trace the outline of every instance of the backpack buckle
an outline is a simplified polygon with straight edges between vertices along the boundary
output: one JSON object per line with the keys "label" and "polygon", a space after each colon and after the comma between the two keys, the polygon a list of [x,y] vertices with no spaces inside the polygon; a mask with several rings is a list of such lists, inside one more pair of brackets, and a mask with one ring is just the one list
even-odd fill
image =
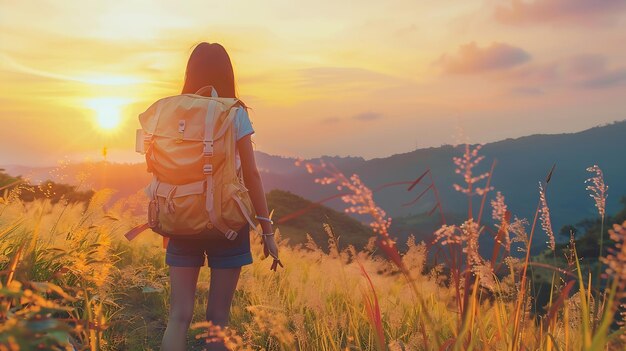
{"label": "backpack buckle", "polygon": [[148,226],[151,228],[158,228],[159,224],[159,210],[158,201],[156,199],[149,201],[148,212]]}
{"label": "backpack buckle", "polygon": [[140,129],[138,129],[137,132],[136,139],[137,137],[136,144],[136,151],[142,154],[146,154],[150,148],[151,145],[153,140],[153,134],[147,133]]}
{"label": "backpack buckle", "polygon": [[203,155],[205,157],[212,157],[213,155],[213,141],[206,141],[204,142]]}
{"label": "backpack buckle", "polygon": [[212,174],[212,170],[213,170],[212,164],[205,164],[203,167],[203,172],[205,175],[209,175]]}
{"label": "backpack buckle", "polygon": [[181,143],[183,142],[185,126],[186,124],[185,120],[179,120],[178,127],[178,132],[179,134],[177,140],[176,138],[176,143]]}
{"label": "backpack buckle", "polygon": [[237,236],[238,234],[239,233],[231,229],[228,229],[225,234],[225,237],[230,240],[234,240]]}

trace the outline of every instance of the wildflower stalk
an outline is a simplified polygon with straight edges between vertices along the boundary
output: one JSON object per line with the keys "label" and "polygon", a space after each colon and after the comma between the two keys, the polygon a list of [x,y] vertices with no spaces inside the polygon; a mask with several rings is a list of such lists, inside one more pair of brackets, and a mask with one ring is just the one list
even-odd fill
{"label": "wildflower stalk", "polygon": [[468,219],[473,219],[472,196],[476,194],[480,196],[491,190],[490,185],[483,188],[477,187],[473,187],[477,182],[488,177],[490,172],[487,172],[474,176],[473,170],[484,158],[484,156],[478,156],[478,152],[482,149],[482,145],[478,144],[472,149],[469,144],[466,144],[464,153],[462,157],[453,157],[453,161],[456,166],[455,173],[460,174],[463,176],[466,187],[464,188],[457,184],[453,184],[454,189],[467,195],[468,199]]}
{"label": "wildflower stalk", "polygon": [[600,290],[600,273],[602,270],[602,264],[600,258],[603,257],[603,244],[604,238],[603,240],[604,233],[605,215],[602,215],[601,220],[600,242],[599,245],[599,253],[597,265],[596,284],[597,289]]}
{"label": "wildflower stalk", "polygon": [[[422,297],[416,284],[402,260],[394,241],[390,236],[388,230],[391,224],[391,218],[387,217],[385,211],[377,206],[373,198],[373,191],[362,183],[359,177],[355,174],[348,178],[341,172],[331,165],[328,165],[322,161],[319,167],[307,162],[304,165],[309,173],[313,173],[314,169],[318,168],[329,176],[316,179],[316,182],[324,185],[333,184],[337,184],[337,190],[347,189],[349,193],[341,197],[343,201],[352,205],[344,210],[350,213],[367,214],[373,219],[370,225],[379,238],[378,245],[392,262],[397,266],[409,284],[409,286],[414,294],[423,313],[419,316],[421,326],[434,325],[433,321],[426,303]],[[303,161],[298,161],[295,165],[301,165]],[[424,343],[428,345],[428,340],[424,338]],[[436,341],[437,347],[439,344],[438,339]],[[422,334],[426,335],[425,330]]]}
{"label": "wildflower stalk", "polygon": [[[547,194],[543,187],[541,182],[539,182],[540,197],[541,205],[541,210],[540,208],[541,216],[541,225],[547,235],[549,239],[548,243],[553,255],[552,256],[553,266],[557,266],[556,259],[556,254],[555,250],[556,244],[554,234],[551,223],[549,207],[547,201]],[[549,306],[552,306],[555,289],[556,272],[553,270],[550,285]],[[551,328],[550,321],[548,321],[548,331],[553,331]],[[550,350],[553,345],[549,343],[548,346]],[[553,329],[554,328],[555,324],[552,324]],[[537,307],[535,304],[535,310]]]}
{"label": "wildflower stalk", "polygon": [[549,239],[549,247],[554,254],[556,244],[554,234],[551,223],[550,212],[547,202],[547,189],[544,189],[541,182],[539,182],[539,189],[541,206],[540,210],[541,214],[541,227],[545,232]]}
{"label": "wildflower stalk", "polygon": [[600,235],[599,250],[596,274],[596,285],[599,290],[600,286],[600,273],[602,269],[601,257],[603,257],[604,228],[604,224],[606,213],[606,200],[608,187],[605,184],[602,170],[596,165],[586,168],[588,172],[596,173],[593,177],[588,178],[584,183],[592,183],[586,187],[586,190],[591,191],[590,196],[594,199],[597,210],[601,220],[601,226]]}
{"label": "wildflower stalk", "polygon": [[[482,195],[481,203],[477,220],[477,223],[480,227],[480,224],[485,204],[486,200],[486,196],[488,193],[488,191],[485,191]],[[486,189],[490,189],[491,187],[490,185],[492,177],[497,161],[495,159],[492,163],[486,183]]]}
{"label": "wildflower stalk", "polygon": [[[509,350],[514,351],[514,348],[518,340],[518,335],[521,331],[520,322],[520,318],[523,308],[523,303],[525,298],[527,279],[527,271],[530,264],[530,258],[531,246],[542,203],[541,199],[539,199],[534,216],[532,225],[527,244],[527,248],[520,283],[521,284],[514,313],[513,340],[510,346]],[[545,191],[547,189],[555,167],[554,164],[546,179]]]}
{"label": "wildflower stalk", "polygon": [[[491,175],[495,166],[495,160],[492,164],[490,172],[481,173],[475,176],[473,170],[485,158],[477,154],[482,148],[481,144],[477,145],[472,149],[469,144],[466,144],[464,153],[462,157],[454,157],[453,161],[456,166],[455,173],[462,175],[465,183],[465,188],[457,184],[453,184],[454,189],[466,195],[468,202],[468,219],[465,223],[468,230],[465,236],[467,240],[466,245],[471,244],[471,247],[466,247],[466,268],[463,273],[464,277],[464,293],[461,300],[459,298],[461,318],[461,323],[460,327],[463,328],[468,316],[467,314],[471,312],[469,305],[471,301],[471,297],[469,293],[472,283],[478,284],[477,280],[473,279],[473,272],[472,267],[480,265],[482,260],[478,254],[478,237],[481,231],[479,223],[486,199],[486,195],[492,188],[490,185]],[[472,199],[475,194],[482,197],[478,220],[474,220],[472,204]],[[487,177],[486,186],[482,188],[474,185]],[[471,335],[467,336],[471,339]]]}

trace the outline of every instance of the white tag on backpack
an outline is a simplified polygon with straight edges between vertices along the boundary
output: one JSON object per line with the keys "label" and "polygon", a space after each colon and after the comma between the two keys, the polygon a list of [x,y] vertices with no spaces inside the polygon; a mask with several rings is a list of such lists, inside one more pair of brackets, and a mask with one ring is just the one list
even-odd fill
{"label": "white tag on backpack", "polygon": [[144,134],[143,129],[137,129],[136,132],[136,139],[135,150],[136,152],[141,154],[145,154],[145,145]]}

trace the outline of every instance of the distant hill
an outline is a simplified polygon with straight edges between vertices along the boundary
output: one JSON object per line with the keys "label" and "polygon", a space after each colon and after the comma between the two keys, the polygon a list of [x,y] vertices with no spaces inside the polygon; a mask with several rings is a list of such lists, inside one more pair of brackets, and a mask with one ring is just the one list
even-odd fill
{"label": "distant hill", "polygon": [[[549,135],[535,135],[486,144],[480,153],[486,157],[476,172],[488,171],[492,161],[497,161],[491,184],[506,196],[506,201],[514,215],[532,219],[538,198],[538,182],[544,178],[554,163],[556,167],[548,192],[548,202],[551,209],[554,230],[558,232],[563,225],[577,223],[580,219],[593,216],[596,212],[593,202],[589,197],[584,182],[590,175],[585,169],[595,163],[603,169],[606,182],[609,186],[609,196],[607,200],[607,213],[615,213],[620,209],[619,200],[626,192],[626,120],[576,133]],[[401,180],[415,179],[426,170],[430,169],[441,197],[444,211],[451,217],[463,216],[467,211],[467,199],[453,189],[452,184],[462,182],[461,177],[455,173],[452,157],[461,155],[463,149],[446,145],[435,148],[420,149],[407,153],[369,160],[352,159],[347,163],[337,167],[347,174],[357,173],[365,183],[372,187]],[[263,178],[267,189],[280,188],[288,190],[310,199],[321,199],[335,192],[334,188],[312,184],[313,176],[294,166],[290,166],[286,169],[275,169]],[[412,206],[402,206],[410,201],[429,184],[416,186],[412,193],[406,193],[406,187],[388,188],[376,193],[377,202],[393,217],[418,216],[429,211],[435,203],[430,193]],[[540,247],[547,240],[540,231],[535,243]],[[345,204],[335,201],[328,204],[334,208],[343,208]],[[434,215],[431,223],[422,226],[427,229],[438,220]],[[489,218],[490,212],[488,207],[485,216]]]}
{"label": "distant hill", "polygon": [[[551,209],[553,226],[556,233],[564,224],[573,224],[584,218],[593,217],[597,212],[583,182],[591,175],[585,169],[597,163],[602,169],[610,191],[607,201],[607,213],[615,213],[620,209],[619,198],[626,194],[626,120],[576,133],[549,135],[535,135],[514,139],[509,139],[484,145],[481,154],[486,157],[476,172],[488,171],[493,159],[497,161],[491,185],[504,194],[510,210],[517,216],[532,219],[538,200],[538,182],[544,178],[554,163],[556,167],[548,192],[548,203]],[[357,173],[365,183],[372,187],[401,180],[415,179],[426,170],[430,169],[442,200],[444,211],[451,217],[463,216],[467,211],[467,199],[453,189],[452,184],[461,183],[462,178],[455,173],[452,157],[461,155],[462,149],[447,145],[442,147],[421,149],[388,157],[354,162],[341,168],[345,174]],[[418,216],[429,211],[435,203],[433,197],[428,194],[413,206],[401,205],[412,200],[427,184],[415,187],[412,193],[408,194],[405,187],[388,188],[376,193],[377,203],[393,217],[408,216]],[[273,178],[269,175],[264,179],[269,188],[279,187],[312,199],[320,199],[334,192],[333,188],[310,184],[313,177],[301,170],[288,176]],[[535,243],[541,247],[547,238],[539,230]],[[343,208],[343,204],[333,202],[330,207]],[[488,207],[484,217],[489,218],[490,212]],[[434,215],[432,221],[438,221]]]}
{"label": "distant hill", "polygon": [[[535,135],[485,144],[480,153],[486,157],[476,172],[488,171],[492,161],[497,161],[491,185],[504,194],[510,210],[517,216],[532,219],[538,200],[538,181],[543,180],[554,163],[556,168],[548,191],[548,202],[551,209],[553,226],[556,233],[564,224],[574,224],[597,213],[583,183],[590,175],[585,168],[597,164],[603,169],[609,190],[606,209],[609,214],[619,211],[619,198],[626,193],[626,120],[574,133],[547,135]],[[429,168],[440,195],[443,209],[448,220],[465,217],[467,210],[467,199],[451,187],[455,183],[461,183],[462,178],[454,172],[452,157],[462,155],[461,147],[445,146],[426,148],[382,158],[366,160],[359,157],[335,157],[325,156],[311,161],[323,160],[333,164],[347,175],[357,173],[368,186],[375,188],[387,183],[413,180]],[[409,224],[413,223],[418,236],[427,235],[440,221],[438,215],[424,216],[436,204],[431,192],[412,205],[406,206],[429,185],[427,177],[408,194],[405,186],[385,188],[375,194],[376,202],[391,216],[397,219],[396,234],[402,242],[410,231]],[[266,191],[277,189],[285,190],[309,200],[316,201],[337,193],[335,187],[316,184],[313,180],[322,174],[308,174],[305,169],[294,165],[295,159],[270,155],[257,150],[256,155]],[[140,190],[150,179],[143,164],[109,164],[98,162],[66,166],[61,172],[72,177],[88,168],[92,176],[87,180],[95,189],[104,185],[118,189],[118,196],[128,195]],[[14,175],[30,175],[32,179],[45,179],[51,168],[28,168],[6,165],[7,173]],[[341,212],[346,206],[339,200],[334,200],[324,204]],[[535,244],[540,248],[547,240],[539,230]],[[487,207],[484,218],[490,217],[490,211]],[[475,209],[479,205],[476,198]]]}
{"label": "distant hill", "polygon": [[278,225],[282,236],[289,238],[290,244],[303,244],[307,242],[306,236],[308,232],[317,245],[326,250],[328,244],[328,237],[323,228],[323,223],[329,223],[333,228],[334,232],[338,237],[340,247],[343,248],[352,243],[358,250],[366,245],[369,238],[374,235],[373,231],[367,226],[344,213],[332,209],[322,205],[313,205],[312,202],[290,192],[274,189],[267,194],[268,207],[274,210],[273,219],[276,222],[297,211],[309,208],[311,209]]}
{"label": "distant hill", "polygon": [[112,199],[114,201],[118,199],[135,193],[142,190],[151,180],[151,174],[146,172],[146,166],[143,164],[132,164],[126,163],[122,164],[101,161],[97,162],[90,162],[67,164],[57,167],[27,167],[16,165],[12,165],[0,166],[9,174],[16,176],[20,176],[25,179],[34,184],[40,183],[49,180],[74,185],[79,185],[81,189],[99,189],[107,187],[117,190]]}
{"label": "distant hill", "polygon": [[11,190],[20,199],[25,202],[31,202],[40,199],[48,199],[51,204],[56,204],[62,200],[68,203],[80,203],[87,204],[94,194],[93,190],[78,191],[75,186],[48,181],[45,181],[40,184],[32,185],[27,181],[19,177],[14,177],[4,173],[4,169],[0,168],[0,197],[6,196]]}

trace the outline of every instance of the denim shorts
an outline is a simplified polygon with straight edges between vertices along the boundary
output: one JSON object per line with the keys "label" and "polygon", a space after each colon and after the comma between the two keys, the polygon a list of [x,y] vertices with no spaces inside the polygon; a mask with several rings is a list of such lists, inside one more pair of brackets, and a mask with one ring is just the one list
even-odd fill
{"label": "denim shorts", "polygon": [[205,265],[205,256],[208,261],[208,266],[212,268],[235,268],[253,263],[250,247],[250,228],[249,224],[245,224],[238,232],[237,237],[233,240],[227,239],[224,234],[216,229],[213,229],[202,234],[200,238],[171,238],[167,244],[166,253],[166,264],[170,266],[179,267],[200,267]]}

